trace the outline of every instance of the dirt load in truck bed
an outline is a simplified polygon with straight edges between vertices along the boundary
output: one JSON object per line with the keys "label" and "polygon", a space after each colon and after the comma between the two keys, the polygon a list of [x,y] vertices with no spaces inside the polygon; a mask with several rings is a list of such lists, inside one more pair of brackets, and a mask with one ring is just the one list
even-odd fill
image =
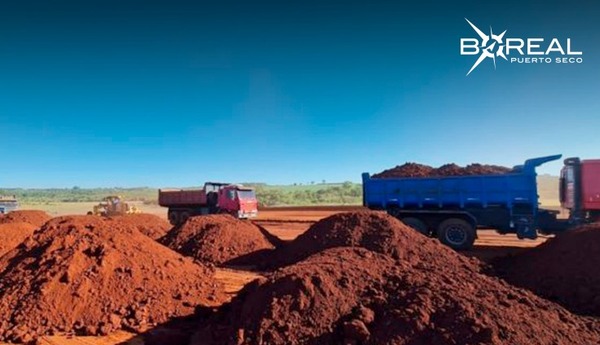
{"label": "dirt load in truck bed", "polygon": [[443,165],[437,168],[416,163],[411,163],[409,162],[383,171],[372,176],[374,178],[392,178],[415,177],[433,177],[456,176],[478,175],[501,174],[509,173],[513,169],[505,167],[493,165],[485,165],[477,163],[472,164],[462,167],[452,163]]}

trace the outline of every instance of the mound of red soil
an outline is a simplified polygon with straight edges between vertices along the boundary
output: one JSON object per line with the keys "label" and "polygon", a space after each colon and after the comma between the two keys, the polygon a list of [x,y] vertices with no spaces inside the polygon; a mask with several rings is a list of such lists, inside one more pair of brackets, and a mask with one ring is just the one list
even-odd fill
{"label": "mound of red soil", "polygon": [[222,264],[257,251],[272,249],[272,245],[258,227],[249,222],[236,219],[229,215],[207,215],[189,218],[182,226],[173,229],[160,241],[165,245],[184,255],[192,257],[201,262],[217,264]]}
{"label": "mound of red soil", "polygon": [[595,224],[561,234],[539,246],[516,256],[507,258],[496,263],[497,269],[502,276],[512,284],[530,289],[537,294],[551,300],[556,301],[572,311],[581,314],[600,316],[600,224]]}
{"label": "mound of red soil", "polygon": [[437,168],[432,167],[415,163],[405,163],[404,165],[398,166],[373,175],[372,178],[391,178],[414,177],[435,177],[454,176],[477,175],[502,174],[508,173],[512,171],[512,169],[505,167],[493,165],[484,165],[476,163],[461,167],[453,163],[443,165]]}
{"label": "mound of red soil", "polygon": [[96,335],[104,334],[117,329],[142,330],[157,323],[162,323],[174,317],[193,314],[195,306],[212,304],[224,297],[221,293],[222,288],[214,279],[214,271],[198,264],[159,244],[132,227],[116,221],[92,216],[57,217],[47,223],[18,247],[0,258],[0,333],[0,341],[28,341],[42,334],[67,333]]}
{"label": "mound of red soil", "polygon": [[16,210],[8,213],[4,215],[0,215],[0,224],[13,223],[24,222],[29,223],[37,227],[40,227],[52,218],[46,212],[38,210]]}
{"label": "mound of red soil", "polygon": [[[389,256],[358,248],[333,248],[317,254],[304,261],[277,271],[267,279],[258,280],[246,286],[232,302],[227,325],[221,333],[202,328],[191,343],[197,345],[210,343],[255,344],[531,344],[594,344],[600,341],[599,321],[574,315],[557,305],[542,299],[524,290],[516,289],[500,280],[466,270],[457,265],[440,266],[431,262],[415,260],[395,260]],[[420,250],[435,252],[439,247],[428,245]]]}
{"label": "mound of red soil", "polygon": [[131,225],[137,228],[141,232],[152,239],[157,240],[163,237],[172,227],[169,222],[162,218],[158,216],[151,214],[132,214],[120,216],[112,217],[112,218],[125,224]]}
{"label": "mound of red soil", "polygon": [[29,236],[33,234],[34,231],[37,227],[29,223],[21,222],[14,223],[0,224],[0,257],[9,251],[15,248]]}
{"label": "mound of red soil", "polygon": [[[361,247],[390,256],[396,259],[411,259],[416,258],[420,260],[437,263],[441,266],[448,265],[452,262],[479,272],[480,264],[477,260],[458,255],[451,249],[443,245],[437,240],[424,236],[413,229],[405,225],[397,219],[383,212],[367,211],[354,211],[356,212],[339,213],[323,219],[312,225],[309,229],[287,245],[277,249],[272,256],[270,262],[264,264],[268,267],[280,267],[295,263],[304,259],[311,255],[326,249],[336,247]],[[435,248],[435,250],[421,250],[425,247]]]}

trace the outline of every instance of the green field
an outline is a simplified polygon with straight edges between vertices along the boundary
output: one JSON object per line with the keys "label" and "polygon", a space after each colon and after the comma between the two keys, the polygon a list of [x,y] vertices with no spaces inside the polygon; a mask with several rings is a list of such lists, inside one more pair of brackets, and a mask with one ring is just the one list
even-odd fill
{"label": "green field", "polygon": [[[53,213],[64,214],[66,210],[74,210],[74,213],[80,213],[91,208],[104,197],[110,195],[121,195],[127,202],[132,202],[143,209],[157,206],[157,200],[158,190],[154,188],[143,187],[135,188],[99,188],[87,189],[75,187],[60,189],[28,189],[24,188],[0,189],[0,195],[15,195],[21,204],[21,208],[30,208],[43,209]],[[262,206],[297,206],[320,205],[356,205],[361,203],[361,185],[349,182],[338,183],[281,186],[252,183],[245,184],[256,188],[257,196]]]}

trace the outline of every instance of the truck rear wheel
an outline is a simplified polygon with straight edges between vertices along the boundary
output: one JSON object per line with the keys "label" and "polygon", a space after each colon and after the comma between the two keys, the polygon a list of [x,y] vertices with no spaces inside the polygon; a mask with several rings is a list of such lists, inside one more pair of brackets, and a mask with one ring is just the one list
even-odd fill
{"label": "truck rear wheel", "polygon": [[421,220],[417,218],[413,217],[406,217],[401,219],[402,222],[406,225],[421,233],[426,236],[430,236],[430,232],[426,224]]}
{"label": "truck rear wheel", "polygon": [[190,216],[190,213],[186,211],[182,211],[179,216],[179,220],[180,224],[184,224]]}
{"label": "truck rear wheel", "polygon": [[439,240],[444,244],[456,250],[464,250],[469,249],[472,247],[475,240],[475,227],[468,222],[459,218],[451,218],[445,220],[438,226],[437,233]]}
{"label": "truck rear wheel", "polygon": [[169,211],[168,214],[168,218],[171,225],[176,226],[179,224],[179,213],[176,211]]}

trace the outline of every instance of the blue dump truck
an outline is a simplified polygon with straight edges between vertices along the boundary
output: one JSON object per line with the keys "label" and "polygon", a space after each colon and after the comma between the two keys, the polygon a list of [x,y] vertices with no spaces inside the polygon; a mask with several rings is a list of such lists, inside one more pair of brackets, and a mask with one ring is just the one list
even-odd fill
{"label": "blue dump truck", "polygon": [[[384,210],[425,235],[438,237],[441,242],[455,249],[460,250],[471,248],[477,236],[477,228],[494,229],[501,233],[516,233],[519,238],[536,239],[538,232],[546,234],[563,231],[583,223],[600,220],[600,203],[572,202],[582,198],[583,195],[594,195],[600,198],[600,183],[591,182],[585,183],[586,179],[590,181],[600,181],[600,160],[582,161],[576,158],[567,159],[561,173],[560,186],[560,201],[570,212],[569,219],[558,219],[558,211],[539,209],[535,168],[549,161],[560,159],[561,155],[528,159],[523,165],[516,166],[507,174],[439,177],[384,178],[371,178],[367,172],[362,174],[364,206],[374,210]],[[587,176],[581,171],[588,171]]]}

